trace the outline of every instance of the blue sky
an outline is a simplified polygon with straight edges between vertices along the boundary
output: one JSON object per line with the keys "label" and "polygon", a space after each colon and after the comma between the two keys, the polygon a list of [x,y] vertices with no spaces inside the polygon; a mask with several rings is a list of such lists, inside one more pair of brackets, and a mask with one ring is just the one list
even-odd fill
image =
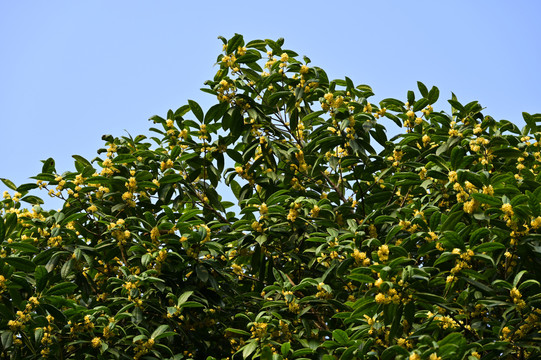
{"label": "blue sky", "polygon": [[[217,35],[228,37],[240,32],[247,39],[285,37],[285,47],[311,58],[312,64],[325,68],[331,78],[351,77],[355,84],[370,84],[375,92],[374,102],[390,96],[405,100],[407,90],[416,89],[416,81],[438,86],[442,95],[434,110],[451,110],[446,101],[453,91],[462,103],[478,100],[495,119],[508,119],[522,126],[522,112],[541,113],[541,21],[541,1],[527,1],[313,1],[268,2],[242,1],[229,2],[217,1],[55,1],[46,1],[1,1],[0,9],[0,178],[9,178],[17,184],[32,182],[28,178],[40,172],[42,159],[54,157],[59,173],[73,169],[73,153],[93,160],[102,144],[101,135],[148,134],[148,118],[155,114],[164,116],[168,109],[176,109],[191,99],[198,101],[205,109],[214,104],[215,98],[198,90],[215,72],[214,62],[222,47]],[[59,204],[41,193],[47,205],[55,207]],[[0,183],[0,193],[7,189]]]}

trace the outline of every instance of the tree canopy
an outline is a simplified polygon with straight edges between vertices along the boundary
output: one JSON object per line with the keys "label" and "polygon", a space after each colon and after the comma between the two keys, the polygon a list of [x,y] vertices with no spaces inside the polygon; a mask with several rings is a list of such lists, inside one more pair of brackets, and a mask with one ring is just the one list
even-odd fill
{"label": "tree canopy", "polygon": [[[418,83],[418,91],[409,91],[404,101],[388,98],[371,104],[372,90],[368,85],[355,85],[350,78],[329,80],[324,70],[284,46],[284,39],[245,41],[240,34],[223,40],[223,51],[217,58],[217,73],[202,90],[218,98],[206,112],[193,100],[164,117],[153,116],[152,136],[104,136],[105,146],[92,161],[74,154],[74,170],[58,173],[53,159],[44,160],[42,170],[30,184],[16,185],[6,179],[1,180],[14,191],[5,193],[0,205],[0,334],[3,359],[109,359],[463,359],[536,358],[541,356],[541,126],[541,114],[524,114],[525,128],[486,115],[476,100],[463,105],[453,94],[448,112],[433,109],[440,90]],[[38,188],[63,201],[62,210],[45,210],[41,198],[28,193]],[[393,122],[404,131],[388,140],[384,124]]]}

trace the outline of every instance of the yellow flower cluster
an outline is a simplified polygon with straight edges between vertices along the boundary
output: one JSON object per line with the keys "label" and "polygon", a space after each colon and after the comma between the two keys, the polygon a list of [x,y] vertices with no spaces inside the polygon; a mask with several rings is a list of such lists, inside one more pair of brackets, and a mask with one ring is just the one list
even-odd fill
{"label": "yellow flower cluster", "polygon": [[326,290],[327,289],[323,286],[326,284],[322,283],[320,283],[317,285],[317,289],[318,291],[315,296],[320,299],[330,299],[332,298],[332,294]]}
{"label": "yellow flower cluster", "polygon": [[299,215],[298,210],[302,205],[299,203],[295,203],[293,207],[291,208],[290,209],[288,214],[286,218],[290,221],[294,223],[298,216]]}
{"label": "yellow flower cluster", "polygon": [[367,255],[365,252],[361,252],[357,249],[354,249],[353,253],[351,255],[355,260],[356,264],[361,264],[364,266],[369,266],[371,262],[371,261],[368,257],[367,259]]}
{"label": "yellow flower cluster", "polygon": [[321,104],[322,109],[326,111],[330,110],[331,109],[336,109],[343,105],[344,104],[344,100],[343,96],[340,95],[336,97],[332,93],[328,93],[323,96],[324,100]]}
{"label": "yellow flower cluster", "polygon": [[379,247],[377,252],[379,261],[384,262],[385,262],[388,260],[389,254],[389,250],[388,245],[384,244]]}
{"label": "yellow flower cluster", "polygon": [[267,336],[267,332],[268,324],[264,322],[256,322],[251,326],[250,330],[252,334],[251,337],[259,340],[263,339]]}
{"label": "yellow flower cluster", "polygon": [[395,304],[399,304],[401,300],[401,298],[396,289],[392,288],[390,288],[387,292],[386,294],[380,292],[376,294],[375,299],[376,303],[381,304],[390,304],[391,302]]}
{"label": "yellow flower cluster", "polygon": [[510,296],[512,299],[514,304],[516,304],[520,311],[526,307],[526,304],[524,300],[522,299],[522,295],[518,289],[514,287],[510,291]]}
{"label": "yellow flower cluster", "polygon": [[439,314],[435,314],[431,312],[427,313],[428,318],[433,318],[433,320],[437,323],[444,329],[454,329],[458,327],[459,325],[452,317],[448,316],[444,316]]}
{"label": "yellow flower cluster", "polygon": [[134,350],[135,350],[134,360],[138,360],[141,357],[149,352],[153,347],[155,343],[155,341],[153,338],[149,338],[146,342],[141,340],[137,341],[137,345]]}
{"label": "yellow flower cluster", "polygon": [[262,233],[263,232],[263,228],[262,224],[257,221],[253,221],[251,226],[254,231]]}
{"label": "yellow flower cluster", "polygon": [[387,160],[389,161],[393,161],[392,167],[393,166],[395,166],[396,167],[400,165],[400,162],[404,154],[402,150],[398,150],[394,149],[393,151],[393,155],[388,157]]}
{"label": "yellow flower cluster", "polygon": [[514,211],[512,205],[508,203],[506,203],[501,206],[501,209],[504,214],[504,217],[506,220],[510,218],[514,215]]}

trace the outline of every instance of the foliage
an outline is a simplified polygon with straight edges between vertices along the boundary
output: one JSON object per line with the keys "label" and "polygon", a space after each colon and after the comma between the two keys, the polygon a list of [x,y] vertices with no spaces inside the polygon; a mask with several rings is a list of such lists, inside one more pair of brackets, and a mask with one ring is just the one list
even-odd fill
{"label": "foliage", "polygon": [[[418,92],[408,91],[407,102],[386,98],[377,105],[369,102],[372,92],[368,85],[355,86],[350,79],[328,81],[325,71],[283,47],[283,39],[245,42],[239,34],[224,42],[216,76],[203,91],[215,95],[219,101],[205,112],[194,100],[163,117],[153,116],[155,137],[104,137],[106,146],[92,162],[74,154],[75,170],[58,174],[53,159],[44,160],[37,182],[18,186],[3,178],[15,194],[4,193],[0,226],[0,335],[3,358],[192,359],[456,359],[535,358],[540,356],[541,306],[541,148],[540,115],[524,114],[526,125],[521,132],[513,123],[483,115],[477,101],[462,105],[453,94],[451,114],[432,110],[440,91],[418,83]],[[60,212],[41,209],[42,200],[27,193],[38,187],[65,201]],[[391,120],[405,131],[388,141],[383,123]],[[236,204],[222,199],[225,193],[238,200]],[[34,205],[25,210],[22,201]]]}

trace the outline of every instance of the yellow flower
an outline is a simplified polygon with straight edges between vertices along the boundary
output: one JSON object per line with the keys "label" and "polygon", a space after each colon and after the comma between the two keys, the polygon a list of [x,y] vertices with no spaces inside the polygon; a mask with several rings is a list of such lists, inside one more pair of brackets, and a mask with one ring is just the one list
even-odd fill
{"label": "yellow flower", "polygon": [[463,210],[467,213],[472,214],[477,209],[479,204],[475,199],[471,199],[470,201],[464,203],[463,208]]}
{"label": "yellow flower", "polygon": [[309,69],[308,66],[304,65],[302,65],[300,71],[301,74],[305,74],[308,73]]}
{"label": "yellow flower", "polygon": [[539,216],[532,220],[531,219],[531,224],[530,224],[533,229],[537,229],[541,227],[541,216],[540,218]]}
{"label": "yellow flower", "polygon": [[298,215],[298,211],[295,209],[290,209],[288,214],[287,216],[287,220],[291,220],[289,221],[294,222],[296,219]]}
{"label": "yellow flower", "polygon": [[239,46],[237,50],[238,54],[239,55],[241,56],[246,54],[247,48],[245,47],[241,47]]}
{"label": "yellow flower", "polygon": [[281,55],[281,59],[279,59],[283,62],[287,62],[289,58],[289,57],[287,53],[282,53]]}
{"label": "yellow flower", "polygon": [[97,348],[98,347],[101,345],[101,339],[98,337],[94,337],[91,342],[93,348]]}
{"label": "yellow flower", "polygon": [[377,252],[379,260],[384,262],[384,261],[388,260],[389,250],[388,245],[384,244],[385,245],[381,245],[378,249],[378,252]]}
{"label": "yellow flower", "polygon": [[517,288],[512,288],[510,291],[510,295],[514,300],[516,302],[515,300],[519,299],[523,296]]}
{"label": "yellow flower", "polygon": [[232,268],[234,273],[240,276],[241,275],[243,274],[243,270],[241,266],[237,264],[232,264]]}
{"label": "yellow flower", "polygon": [[155,227],[151,230],[150,236],[151,234],[151,238],[154,242],[155,241],[159,238],[160,234],[159,228]]}
{"label": "yellow flower", "polygon": [[506,203],[502,205],[501,208],[502,211],[505,215],[510,217],[514,215],[514,212],[511,204],[507,203]]}
{"label": "yellow flower", "polygon": [[483,186],[483,193],[485,194],[492,195],[494,194],[494,190],[492,186],[493,185],[488,185],[490,186]]}
{"label": "yellow flower", "polygon": [[258,221],[254,221],[251,226],[254,231],[259,232],[263,232],[263,228],[261,224]]}

